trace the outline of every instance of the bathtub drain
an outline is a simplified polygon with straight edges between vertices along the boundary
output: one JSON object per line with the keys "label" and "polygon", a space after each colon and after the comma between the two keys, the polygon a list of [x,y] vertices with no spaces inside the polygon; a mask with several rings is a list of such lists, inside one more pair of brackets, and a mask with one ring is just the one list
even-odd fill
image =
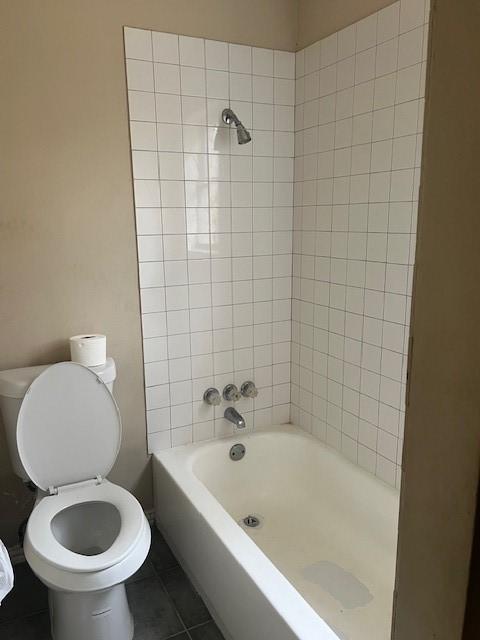
{"label": "bathtub drain", "polygon": [[253,515],[248,515],[243,519],[243,523],[248,527],[254,528],[259,526],[260,522],[259,518]]}

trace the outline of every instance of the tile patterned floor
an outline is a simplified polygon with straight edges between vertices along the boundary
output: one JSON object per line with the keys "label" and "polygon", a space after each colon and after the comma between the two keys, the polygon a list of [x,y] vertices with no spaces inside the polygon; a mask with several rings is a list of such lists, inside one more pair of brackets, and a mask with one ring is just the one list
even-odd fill
{"label": "tile patterned floor", "polygon": [[[129,602],[135,621],[135,633],[134,640],[224,640],[222,635],[213,621],[202,600],[177,562],[167,544],[157,530],[152,528],[152,545],[148,558],[138,572],[127,581],[127,591]],[[28,565],[25,563],[15,566],[15,588],[7,597],[0,608],[0,640],[50,640],[47,591],[43,584],[34,576]]]}

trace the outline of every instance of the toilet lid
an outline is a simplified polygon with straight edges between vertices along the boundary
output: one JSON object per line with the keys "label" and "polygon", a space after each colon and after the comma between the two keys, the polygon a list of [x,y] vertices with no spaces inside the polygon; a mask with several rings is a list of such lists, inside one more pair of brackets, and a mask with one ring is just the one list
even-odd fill
{"label": "toilet lid", "polygon": [[31,480],[43,490],[94,478],[98,475],[106,476],[111,469],[117,457],[121,441],[121,422],[118,408],[110,391],[96,374],[88,368],[76,363],[65,362],[51,365],[35,379],[27,391],[19,412],[17,427],[17,445],[20,458]]}

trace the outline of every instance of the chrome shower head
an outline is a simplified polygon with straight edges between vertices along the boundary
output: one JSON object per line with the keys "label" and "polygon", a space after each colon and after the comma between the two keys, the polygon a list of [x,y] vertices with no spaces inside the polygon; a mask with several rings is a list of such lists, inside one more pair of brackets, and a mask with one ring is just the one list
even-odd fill
{"label": "chrome shower head", "polygon": [[251,135],[236,115],[231,109],[227,108],[222,111],[222,118],[225,123],[230,125],[230,124],[234,123],[236,127],[237,131],[237,138],[239,144],[245,144],[251,141]]}
{"label": "chrome shower head", "polygon": [[238,143],[241,144],[245,144],[251,141],[251,136],[250,134],[241,122],[235,126],[237,126],[237,133]]}

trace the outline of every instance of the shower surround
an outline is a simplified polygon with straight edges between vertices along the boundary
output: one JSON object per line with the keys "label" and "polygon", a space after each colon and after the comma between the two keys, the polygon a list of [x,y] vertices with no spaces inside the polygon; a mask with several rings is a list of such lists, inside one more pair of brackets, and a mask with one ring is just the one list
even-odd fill
{"label": "shower surround", "polygon": [[[290,383],[295,63],[295,54],[126,27],[125,44],[144,350],[148,443],[150,451],[233,433],[233,425],[222,418],[224,407],[213,408],[202,401],[204,390],[213,386],[221,389],[228,383],[254,379],[260,392],[256,399],[243,399],[235,405],[250,427],[289,421]],[[252,135],[251,143],[238,145],[236,128],[222,122],[222,111],[229,106]]]}
{"label": "shower surround", "polygon": [[293,257],[292,348],[292,420],[368,470],[394,486],[400,483],[411,293],[416,233],[422,138],[428,19],[428,4],[423,0],[402,0],[296,53],[295,202]]}
{"label": "shower surround", "polygon": [[[232,434],[232,425],[223,419],[223,407],[209,407],[201,399],[206,388],[254,379],[260,391],[256,400],[243,399],[235,406],[246,418],[248,428],[294,422],[390,484],[399,486],[400,476],[409,316],[414,252],[422,135],[428,7],[424,0],[402,0],[294,54],[125,27],[125,44],[144,350],[148,443],[150,451]],[[238,145],[236,129],[221,122],[223,108],[231,107],[252,135],[251,143]]]}

